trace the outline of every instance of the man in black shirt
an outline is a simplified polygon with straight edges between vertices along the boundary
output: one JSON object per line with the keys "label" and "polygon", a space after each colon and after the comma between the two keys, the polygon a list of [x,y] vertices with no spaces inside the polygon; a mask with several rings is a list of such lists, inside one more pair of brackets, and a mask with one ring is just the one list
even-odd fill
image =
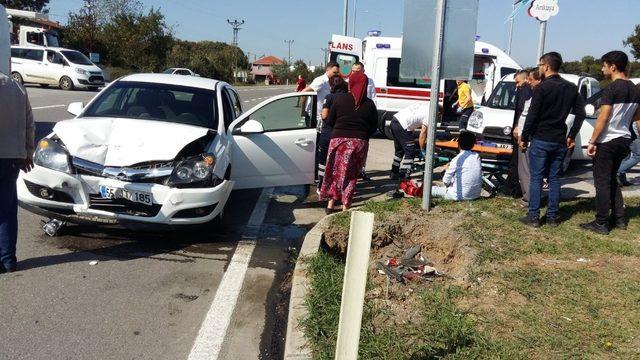
{"label": "man in black shirt", "polygon": [[[582,97],[580,96],[576,85],[560,77],[558,72],[562,64],[562,56],[556,52],[550,52],[541,57],[538,66],[538,70],[544,81],[539,85],[533,94],[528,114],[521,135],[520,147],[528,152],[531,172],[530,193],[528,215],[520,220],[527,225],[535,227],[540,227],[540,205],[543,178],[548,172],[549,192],[548,208],[546,215],[546,223],[550,226],[557,226],[560,196],[560,175],[563,161],[567,153],[567,149],[575,146],[574,140],[579,131],[586,116]],[[573,125],[567,134],[566,119],[571,112],[576,116]]]}
{"label": "man in black shirt", "polygon": [[626,74],[628,63],[628,56],[622,51],[612,51],[602,56],[602,71],[605,77],[614,81],[603,91],[601,100],[600,113],[596,121],[593,133],[589,142],[587,152],[593,159],[594,183],[596,191],[596,217],[594,221],[579,225],[584,229],[602,234],[608,234],[610,230],[610,224],[622,230],[627,228],[624,212],[623,197],[616,178],[616,173],[625,157],[629,154],[629,148],[631,141],[630,123],[640,118],[640,95],[632,82],[627,79]]}

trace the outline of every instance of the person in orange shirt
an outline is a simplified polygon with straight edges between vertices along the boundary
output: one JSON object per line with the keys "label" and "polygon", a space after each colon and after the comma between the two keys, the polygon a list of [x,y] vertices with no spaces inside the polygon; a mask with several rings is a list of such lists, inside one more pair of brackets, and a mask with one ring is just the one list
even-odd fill
{"label": "person in orange shirt", "polygon": [[468,120],[474,109],[474,105],[471,94],[471,89],[467,81],[459,80],[455,80],[458,87],[458,100],[453,106],[457,109],[457,113],[460,114],[460,119],[459,126],[460,130],[465,130],[467,126]]}

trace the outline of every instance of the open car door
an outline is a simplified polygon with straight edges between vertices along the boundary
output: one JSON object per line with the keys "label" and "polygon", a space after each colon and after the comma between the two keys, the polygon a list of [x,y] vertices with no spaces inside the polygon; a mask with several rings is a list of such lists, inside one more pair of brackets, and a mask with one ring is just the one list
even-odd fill
{"label": "open car door", "polygon": [[313,183],[315,176],[315,161],[317,134],[316,125],[316,106],[307,106],[316,104],[316,93],[290,93],[271,98],[249,110],[231,124],[228,129],[231,149],[231,179],[235,182],[234,189],[256,188],[308,184]]}

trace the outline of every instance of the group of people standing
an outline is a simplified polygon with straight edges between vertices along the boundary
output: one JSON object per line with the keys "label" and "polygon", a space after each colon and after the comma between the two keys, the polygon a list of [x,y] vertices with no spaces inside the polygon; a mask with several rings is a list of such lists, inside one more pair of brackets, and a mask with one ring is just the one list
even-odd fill
{"label": "group of people standing", "polygon": [[[550,52],[541,57],[537,68],[520,71],[515,77],[518,90],[514,132],[514,137],[518,146],[517,162],[518,176],[523,196],[523,205],[528,207],[528,214],[520,220],[525,224],[534,227],[541,227],[540,213],[543,183],[543,179],[547,179],[549,189],[547,210],[543,221],[549,226],[557,226],[561,191],[560,178],[563,163],[569,149],[575,148],[575,139],[586,117],[584,100],[579,93],[576,85],[560,77],[559,72],[562,65],[562,56],[556,52]],[[637,124],[640,120],[640,90],[627,78],[628,56],[622,51],[611,51],[601,57],[602,71],[606,78],[613,81],[602,92],[599,112],[593,132],[588,144],[587,153],[593,160],[594,183],[596,192],[596,215],[594,221],[580,225],[583,229],[607,235],[612,228],[627,229],[619,173],[630,169],[638,157],[628,157],[633,139],[637,137]],[[567,129],[566,122],[569,115],[574,117],[571,128]]]}
{"label": "group of people standing", "polygon": [[377,128],[377,109],[372,99],[375,95],[375,87],[370,79],[364,73],[364,67],[362,63],[356,62],[352,67],[351,72],[346,81],[340,74],[339,65],[334,62],[329,62],[325,68],[325,74],[318,77],[306,88],[301,91],[315,91],[317,95],[317,115],[319,134],[317,157],[317,161],[319,169],[319,196],[321,200],[327,200],[326,214],[333,212],[336,203],[340,202],[343,210],[347,210],[352,204],[357,181],[360,176],[366,178],[364,167],[369,147],[369,139],[375,132]]}

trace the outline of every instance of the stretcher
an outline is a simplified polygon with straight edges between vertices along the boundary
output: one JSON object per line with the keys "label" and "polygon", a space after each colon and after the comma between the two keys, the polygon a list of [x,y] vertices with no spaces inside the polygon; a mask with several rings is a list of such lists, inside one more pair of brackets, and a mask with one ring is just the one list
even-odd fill
{"label": "stretcher", "polygon": [[[505,184],[508,172],[513,149],[498,147],[488,142],[481,143],[476,144],[471,151],[477,152],[480,156],[483,173],[483,188],[492,195],[495,195],[499,188]],[[459,153],[457,139],[443,141],[435,141],[434,163],[434,167],[440,166],[450,162]]]}

